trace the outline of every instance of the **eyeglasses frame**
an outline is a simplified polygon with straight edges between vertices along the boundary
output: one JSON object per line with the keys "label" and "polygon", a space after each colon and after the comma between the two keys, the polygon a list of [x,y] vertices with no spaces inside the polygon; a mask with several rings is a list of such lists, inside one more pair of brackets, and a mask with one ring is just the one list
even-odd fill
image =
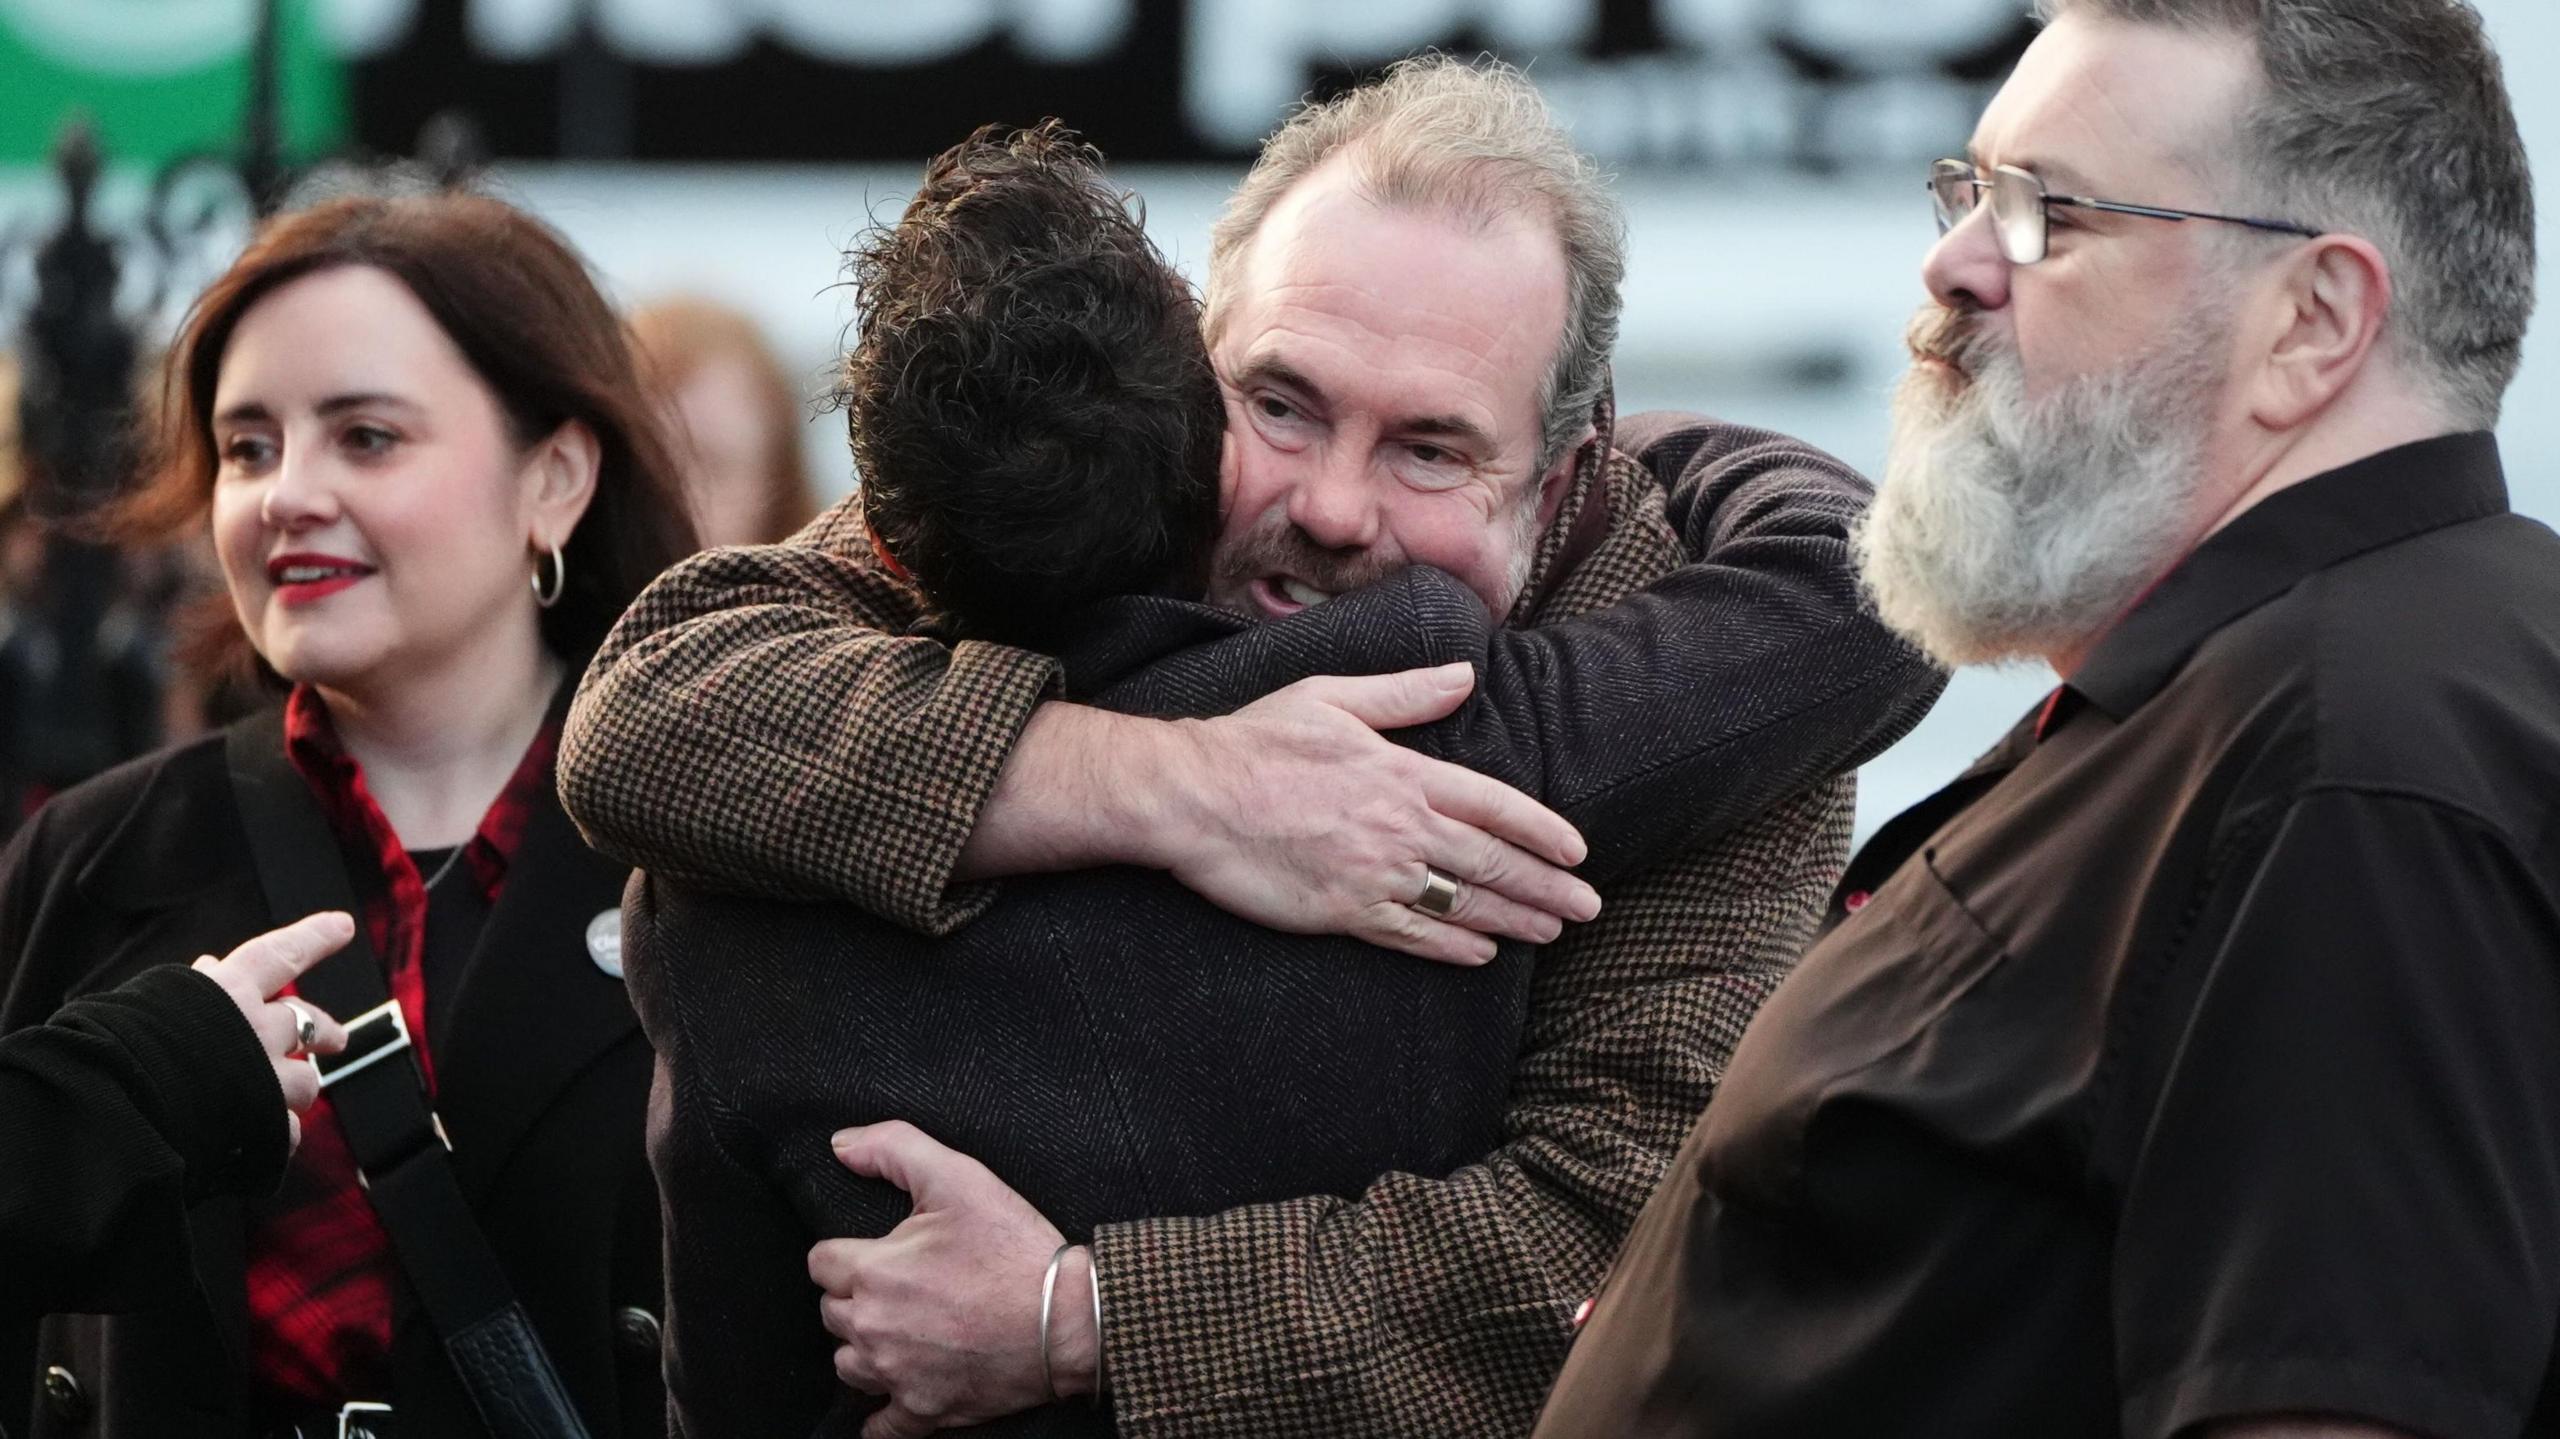
{"label": "eyeglasses frame", "polygon": [[[1993,215],[1994,238],[2010,263],[2022,266],[2038,263],[2049,254],[2049,207],[2056,205],[2172,221],[2201,220],[2238,225],[2269,232],[2316,239],[2326,232],[2299,223],[2104,200],[2092,197],[2052,193],[2033,172],[2011,165],[1994,166],[1993,173],[2013,176],[2032,186],[2038,198],[2036,254],[2024,258],[2012,253],[2007,232]],[[1927,186],[1942,236],[1950,232],[1962,217],[1950,218],[1939,194],[1940,177],[1960,178],[1976,190],[1976,200],[1966,214],[1985,206],[1985,192],[1992,191],[1996,182],[1970,161],[1948,158],[1933,162]]]}

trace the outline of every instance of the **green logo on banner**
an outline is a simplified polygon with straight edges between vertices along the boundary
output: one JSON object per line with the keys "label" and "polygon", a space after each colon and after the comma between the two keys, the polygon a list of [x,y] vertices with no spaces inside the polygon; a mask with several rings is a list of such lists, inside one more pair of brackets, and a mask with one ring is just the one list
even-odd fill
{"label": "green logo on banner", "polygon": [[[255,26],[256,0],[0,0],[0,165],[39,161],[47,156],[64,120],[75,112],[90,116],[113,162],[155,164],[184,154],[230,148],[238,141],[248,85],[248,48]],[[282,115],[288,153],[305,157],[334,148],[346,132],[342,69],[314,15],[320,0],[284,0],[282,8]]]}

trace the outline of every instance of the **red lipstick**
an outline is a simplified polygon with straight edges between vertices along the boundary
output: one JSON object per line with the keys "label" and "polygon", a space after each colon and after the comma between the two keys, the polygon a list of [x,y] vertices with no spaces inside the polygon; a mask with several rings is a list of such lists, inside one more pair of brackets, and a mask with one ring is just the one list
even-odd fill
{"label": "red lipstick", "polygon": [[349,559],[329,555],[297,552],[271,557],[266,566],[267,577],[276,588],[278,599],[289,607],[311,604],[343,590],[374,574],[374,568]]}

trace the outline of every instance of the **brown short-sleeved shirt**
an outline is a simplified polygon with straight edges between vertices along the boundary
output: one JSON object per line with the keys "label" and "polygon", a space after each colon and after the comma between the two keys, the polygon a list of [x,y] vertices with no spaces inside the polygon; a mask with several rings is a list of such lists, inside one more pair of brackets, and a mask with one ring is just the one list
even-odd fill
{"label": "brown short-sleeved shirt", "polygon": [[2212,537],[2120,623],[2054,700],[1945,791],[1887,826],[1848,870],[1824,933],[1746,1034],[1721,1089],[1633,1233],[1542,1419],[1539,1435],[2171,1435],[2216,1419],[2301,1411],[2341,1415],[2446,1439],[2560,1432],[2550,1371],[2560,1286],[2560,537],[2508,512],[2494,441],[2477,433],[2407,445],[2278,493]]}

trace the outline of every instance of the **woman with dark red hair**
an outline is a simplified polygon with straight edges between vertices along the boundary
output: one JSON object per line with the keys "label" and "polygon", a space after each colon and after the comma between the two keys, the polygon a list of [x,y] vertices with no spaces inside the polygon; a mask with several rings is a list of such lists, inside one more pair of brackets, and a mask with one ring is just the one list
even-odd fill
{"label": "woman with dark red hair", "polygon": [[662,1432],[657,1201],[642,1146],[651,1058],[619,981],[618,904],[626,869],[586,848],[554,799],[553,749],[571,678],[645,580],[691,545],[668,459],[622,329],[575,254],[538,221],[486,197],[442,195],[340,200],[277,219],[199,300],[166,360],[161,469],[120,519],[128,535],[164,538],[210,520],[238,658],[274,682],[282,703],[221,733],[118,768],[53,800],[0,856],[0,1030],[39,1023],[61,1004],[326,907],[359,914],[356,942],[300,980],[297,993],[348,1028],[280,1192],[264,1200],[210,1199],[166,1224],[167,1273],[125,1285],[110,1315],[53,1315],[36,1335],[0,1333],[0,1387],[35,1436],[652,1435]]}

